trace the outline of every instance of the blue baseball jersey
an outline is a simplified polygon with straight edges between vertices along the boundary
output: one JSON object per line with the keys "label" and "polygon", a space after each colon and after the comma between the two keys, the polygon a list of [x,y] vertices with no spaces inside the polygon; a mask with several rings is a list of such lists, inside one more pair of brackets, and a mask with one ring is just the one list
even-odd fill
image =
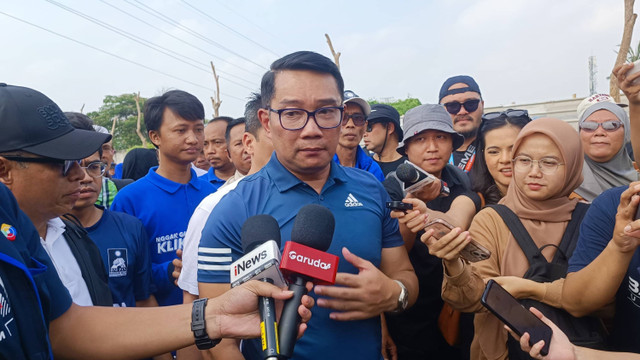
{"label": "blue baseball jersey", "polygon": [[216,190],[221,187],[226,181],[226,180],[221,179],[215,175],[215,169],[212,167],[210,167],[206,174],[199,176],[199,179],[209,182],[214,188],[214,191],[218,191]]}
{"label": "blue baseball jersey", "polygon": [[86,228],[90,238],[95,242],[100,251],[106,270],[109,285],[115,306],[131,307],[136,305],[136,301],[146,300],[150,295],[151,275],[151,266],[148,247],[148,237],[140,220],[128,214],[110,211],[105,209],[99,221],[91,227]]}
{"label": "blue baseball jersey", "polygon": [[[235,189],[229,192],[213,210],[203,230],[199,250],[198,281],[210,283],[229,283],[229,265],[243,255],[240,232],[243,224],[249,217],[259,214],[270,214],[278,221],[283,245],[291,239],[291,230],[298,211],[306,204],[319,204],[328,208],[334,215],[336,222],[333,239],[328,252],[340,257],[338,272],[357,273],[357,269],[342,257],[341,247],[346,247],[353,253],[371,262],[376,266],[380,265],[382,249],[405,245],[398,230],[398,222],[391,218],[385,204],[389,197],[379,181],[369,173],[356,169],[343,167],[332,161],[329,176],[320,194],[283,167],[274,153],[268,164],[259,172],[240,181]],[[303,337],[296,343],[294,358],[351,358],[374,359],[381,358],[381,335],[379,317],[356,321],[334,321],[329,318],[330,309],[313,307],[313,316]],[[242,349],[246,358],[255,360],[259,355],[259,341],[246,341]]]}
{"label": "blue baseball jersey", "polygon": [[118,191],[110,210],[123,212],[138,218],[142,223],[149,237],[149,248],[153,280],[151,291],[156,297],[158,303],[162,306],[182,303],[182,292],[174,283],[169,272],[169,266],[176,257],[176,250],[181,249],[189,220],[194,210],[204,198],[215,190],[209,182],[200,179],[196,176],[195,171],[191,168],[191,180],[185,184],[174,182],[161,176],[156,173],[157,167],[152,167],[146,176]]}

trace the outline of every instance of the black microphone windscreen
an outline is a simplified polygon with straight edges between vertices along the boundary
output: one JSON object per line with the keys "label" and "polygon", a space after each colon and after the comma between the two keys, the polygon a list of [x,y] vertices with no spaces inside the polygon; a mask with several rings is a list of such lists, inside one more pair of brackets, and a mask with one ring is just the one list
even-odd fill
{"label": "black microphone windscreen", "polygon": [[280,247],[281,241],[280,229],[276,220],[273,216],[265,214],[253,216],[247,219],[243,225],[241,231],[241,240],[243,249],[245,254],[267,241],[272,240],[276,242],[279,248]]}
{"label": "black microphone windscreen", "polygon": [[406,183],[416,183],[419,179],[419,173],[414,167],[409,164],[404,163],[399,165],[396,169],[396,176],[402,181]]}
{"label": "black microphone windscreen", "polygon": [[301,208],[297,215],[292,228],[291,236],[291,240],[297,243],[305,245],[324,252],[330,247],[335,227],[335,218],[329,209],[323,206],[316,204],[310,204]]}

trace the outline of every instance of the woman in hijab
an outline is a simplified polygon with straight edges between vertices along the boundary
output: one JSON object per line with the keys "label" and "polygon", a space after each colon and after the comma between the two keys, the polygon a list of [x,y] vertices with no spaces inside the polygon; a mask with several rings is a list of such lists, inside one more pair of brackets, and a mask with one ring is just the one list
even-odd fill
{"label": "woman in hijab", "polygon": [[609,102],[598,102],[587,108],[579,119],[580,137],[584,151],[583,182],[575,191],[580,197],[590,202],[605,190],[613,187],[626,186],[631,182],[638,180],[638,175],[634,168],[625,144],[630,141],[630,126],[629,119],[625,111],[615,103]]}
{"label": "woman in hijab", "polygon": [[148,172],[151,167],[158,166],[158,158],[156,149],[140,148],[134,148],[128,152],[123,161],[123,179],[133,179],[134,181],[147,175]]}
{"label": "woman in hijab", "polygon": [[[456,228],[438,240],[433,239],[433,230],[428,230],[420,239],[428,245],[431,254],[442,258],[445,270],[442,293],[443,299],[459,310],[467,312],[477,312],[475,319],[475,334],[471,349],[471,359],[504,359],[509,356],[507,348],[507,333],[500,321],[481,306],[480,299],[488,279],[493,278],[516,298],[529,298],[560,308],[563,278],[552,282],[541,283],[522,278],[529,267],[527,258],[499,214],[493,208],[489,207],[480,211],[474,218],[468,233]],[[558,119],[543,118],[532,121],[523,128],[516,138],[512,151],[513,177],[508,187],[506,195],[499,203],[505,205],[518,216],[538,248],[551,244],[558,246],[578,201],[568,197],[582,181],[582,146],[578,135],[572,126]],[[491,258],[470,265],[459,258],[459,252],[472,238],[491,251]],[[551,261],[557,248],[549,245],[541,251],[547,261]]]}

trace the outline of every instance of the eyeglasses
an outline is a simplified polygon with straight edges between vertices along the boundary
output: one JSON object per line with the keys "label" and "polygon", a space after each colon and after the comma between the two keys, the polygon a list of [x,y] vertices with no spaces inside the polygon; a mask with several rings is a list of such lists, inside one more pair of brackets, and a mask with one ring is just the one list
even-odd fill
{"label": "eyeglasses", "polygon": [[88,175],[95,178],[100,177],[105,173],[107,167],[106,164],[100,161],[95,161],[90,163],[85,166],[80,166]]}
{"label": "eyeglasses", "polygon": [[33,157],[11,156],[2,156],[9,160],[20,162],[37,163],[43,163],[56,164],[63,165],[62,169],[62,173],[63,177],[66,177],[74,164],[80,164],[80,160],[67,160],[57,159],[42,157]]}
{"label": "eyeglasses", "polygon": [[623,123],[618,120],[611,120],[600,123],[593,121],[584,121],[579,125],[580,129],[586,132],[593,132],[597,130],[601,126],[604,130],[608,132],[612,132],[617,130],[621,127],[623,127]]}
{"label": "eyeglasses", "polygon": [[291,131],[300,130],[306,126],[310,117],[313,117],[315,122],[320,129],[330,129],[338,127],[343,122],[344,107],[336,106],[331,106],[329,107],[322,107],[310,112],[306,110],[297,108],[275,109],[269,108],[270,111],[278,114],[280,123],[283,128]]}
{"label": "eyeglasses", "polygon": [[477,110],[481,99],[470,99],[472,100],[467,100],[463,103],[454,101],[454,102],[445,103],[444,106],[449,113],[453,115],[458,114],[462,107],[469,113],[471,113]]}
{"label": "eyeglasses", "polygon": [[491,112],[483,115],[482,118],[484,120],[492,120],[501,118],[506,117],[506,118],[510,118],[529,117],[528,111],[526,110],[512,109],[508,109],[508,110],[501,112]]}
{"label": "eyeglasses", "polygon": [[369,122],[368,120],[365,130],[367,132],[372,132],[373,130],[373,125],[378,124],[384,124],[386,128],[386,125],[389,123],[385,121],[377,121]]}
{"label": "eyeglasses", "polygon": [[345,113],[343,117],[342,126],[346,126],[350,118],[351,119],[353,120],[354,125],[359,127],[364,126],[366,121],[366,117],[365,115],[361,113],[347,114]]}
{"label": "eyeglasses", "polygon": [[548,158],[542,158],[539,160],[534,160],[527,156],[521,155],[516,157],[512,160],[515,170],[521,172],[530,171],[532,168],[534,163],[538,163],[537,164],[541,172],[548,175],[552,174],[556,172],[559,166],[563,165],[565,164],[560,163],[555,159],[547,157]]}

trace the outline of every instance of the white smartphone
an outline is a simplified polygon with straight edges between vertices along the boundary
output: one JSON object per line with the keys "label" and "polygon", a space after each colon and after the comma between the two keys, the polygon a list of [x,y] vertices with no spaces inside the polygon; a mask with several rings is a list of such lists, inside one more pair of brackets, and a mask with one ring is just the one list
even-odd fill
{"label": "white smartphone", "polygon": [[[626,75],[628,77],[635,73],[640,72],[640,60],[638,60],[633,63],[634,67],[627,72]],[[640,78],[636,78],[632,83],[634,85],[639,85],[640,83]]]}

